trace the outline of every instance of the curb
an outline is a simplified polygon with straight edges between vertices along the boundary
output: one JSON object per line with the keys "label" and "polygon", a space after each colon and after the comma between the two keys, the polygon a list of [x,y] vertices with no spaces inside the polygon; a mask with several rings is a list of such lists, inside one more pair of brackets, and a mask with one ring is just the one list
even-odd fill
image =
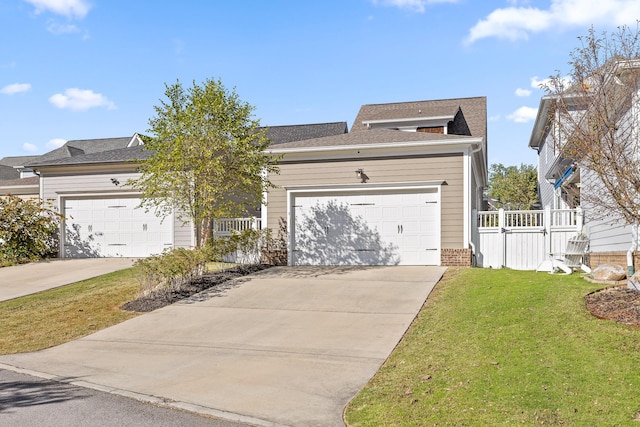
{"label": "curb", "polygon": [[0,363],[0,368],[5,370],[27,375],[55,382],[68,384],[101,392],[112,394],[132,399],[162,407],[196,413],[202,415],[233,422],[242,423],[258,427],[292,427],[285,425],[276,423],[269,421],[211,408],[187,402],[177,401],[160,397],[97,384],[84,381],[77,381],[46,373],[17,367],[8,364]]}

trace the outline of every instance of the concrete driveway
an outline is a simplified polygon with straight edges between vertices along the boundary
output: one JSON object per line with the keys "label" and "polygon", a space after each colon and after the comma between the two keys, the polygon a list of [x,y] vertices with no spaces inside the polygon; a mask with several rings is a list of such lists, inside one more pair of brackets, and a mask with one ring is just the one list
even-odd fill
{"label": "concrete driveway", "polygon": [[130,320],[81,339],[40,352],[0,357],[0,368],[26,372],[47,378],[58,378],[76,384],[254,425],[321,426],[341,426],[344,406],[375,373],[397,344],[446,268],[434,267],[288,268],[281,266],[236,281],[220,289],[205,291],[191,299]]}
{"label": "concrete driveway", "polygon": [[0,268],[0,301],[3,301],[84,280],[126,268],[132,266],[134,260],[129,258],[94,258],[90,259],[60,259]]}

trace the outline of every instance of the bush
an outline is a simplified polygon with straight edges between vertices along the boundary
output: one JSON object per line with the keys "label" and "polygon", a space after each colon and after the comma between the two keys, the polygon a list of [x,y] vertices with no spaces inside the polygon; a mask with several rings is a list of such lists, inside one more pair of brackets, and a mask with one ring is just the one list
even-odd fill
{"label": "bush", "polygon": [[235,231],[229,236],[222,236],[209,240],[206,249],[208,259],[212,261],[220,261],[235,262],[243,264],[259,264],[261,260],[261,252],[266,240],[267,230],[246,229],[240,232]]}
{"label": "bush", "polygon": [[177,290],[184,285],[203,275],[205,270],[206,252],[198,249],[190,250],[182,248],[178,248],[166,252],[136,261],[135,265],[140,269],[140,292],[143,297],[152,293],[164,293],[168,298],[172,291]]}
{"label": "bush", "polygon": [[11,195],[5,198],[0,198],[0,265],[8,265],[34,261],[56,254],[58,245],[57,234],[62,217],[49,206],[37,200],[25,200]]}

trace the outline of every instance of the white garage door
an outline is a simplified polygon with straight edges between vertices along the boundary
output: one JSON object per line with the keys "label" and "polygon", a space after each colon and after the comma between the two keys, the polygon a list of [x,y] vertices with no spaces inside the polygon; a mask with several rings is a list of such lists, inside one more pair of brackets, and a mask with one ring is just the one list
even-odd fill
{"label": "white garage door", "polygon": [[64,204],[64,214],[67,219],[65,223],[64,256],[73,258],[88,257],[143,257],[162,252],[164,249],[173,247],[173,232],[172,218],[168,217],[162,220],[153,213],[137,207],[140,203],[140,198],[84,198],[82,199],[65,199]]}
{"label": "white garage door", "polygon": [[292,264],[298,265],[440,265],[440,209],[437,189],[420,191],[363,193],[357,194],[311,194],[299,195],[293,198],[293,239]]}

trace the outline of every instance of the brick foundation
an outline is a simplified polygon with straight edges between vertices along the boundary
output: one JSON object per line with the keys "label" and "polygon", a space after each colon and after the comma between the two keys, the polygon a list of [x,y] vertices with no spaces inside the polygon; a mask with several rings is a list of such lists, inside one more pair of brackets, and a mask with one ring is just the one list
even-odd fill
{"label": "brick foundation", "polygon": [[441,249],[441,265],[444,266],[470,267],[472,264],[472,253],[471,249]]}
{"label": "brick foundation", "polygon": [[[617,251],[615,252],[604,252],[590,253],[586,255],[585,264],[593,269],[602,264],[616,264],[622,266],[626,269],[627,263],[627,253],[624,251]],[[640,270],[640,252],[634,252],[634,265],[636,270]]]}

